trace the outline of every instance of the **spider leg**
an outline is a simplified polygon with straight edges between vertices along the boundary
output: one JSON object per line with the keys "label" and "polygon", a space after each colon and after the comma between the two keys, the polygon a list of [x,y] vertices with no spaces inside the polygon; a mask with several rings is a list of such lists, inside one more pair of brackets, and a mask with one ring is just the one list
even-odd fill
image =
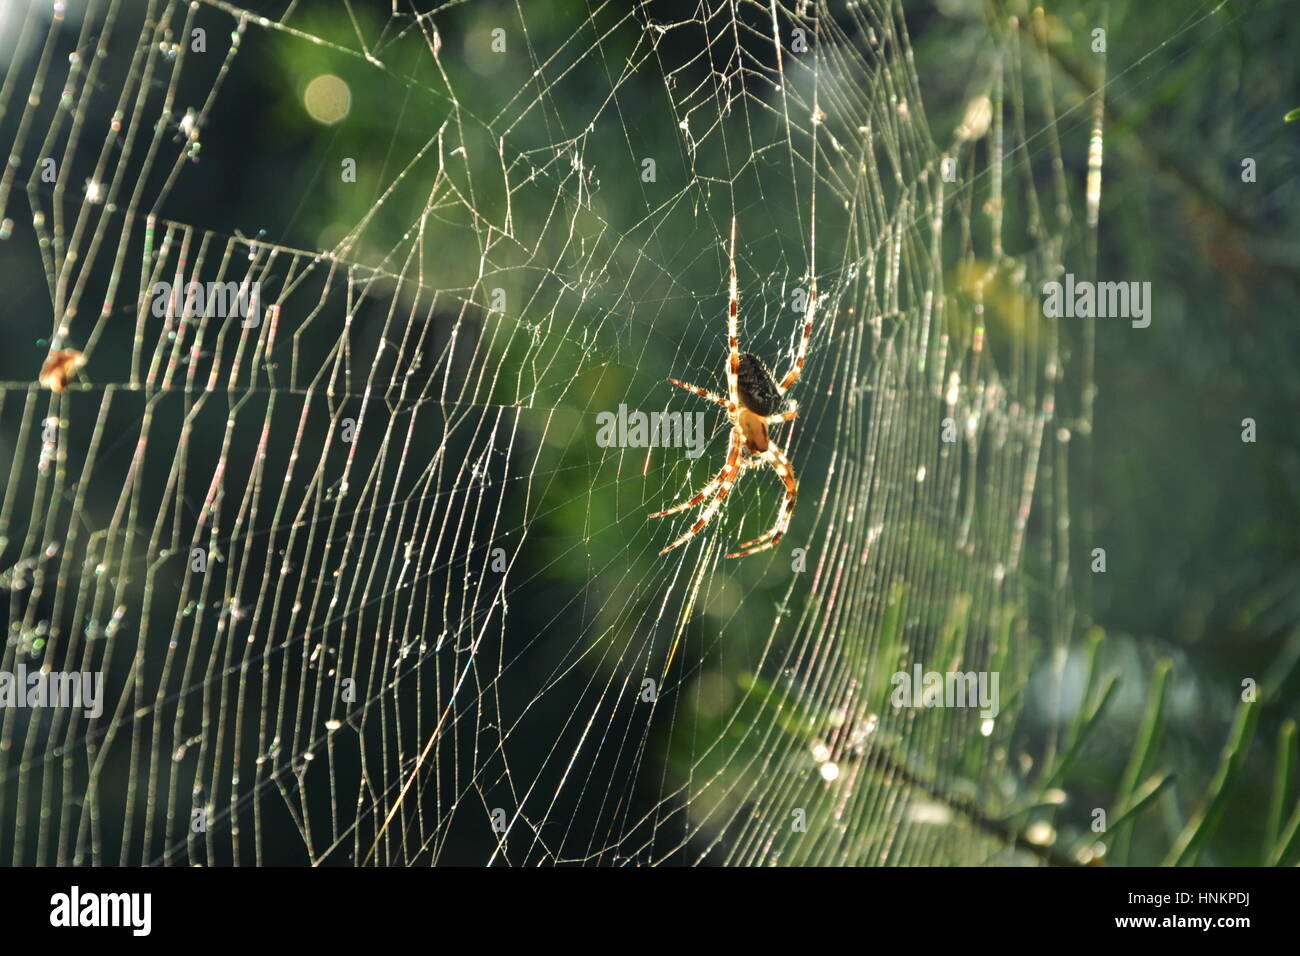
{"label": "spider leg", "polygon": [[795,403],[791,402],[790,407],[787,411],[768,416],[764,420],[766,424],[771,425],[779,424],[788,421],[794,420],[798,414],[798,409]]}
{"label": "spider leg", "polygon": [[729,295],[728,318],[729,354],[727,370],[728,395],[734,409],[740,402],[738,386],[739,364],[738,284],[735,261],[736,221],[734,214],[731,223],[729,251]]}
{"label": "spider leg", "polygon": [[648,517],[652,518],[665,516],[689,509],[697,505],[707,497],[715,492],[721,481],[726,470],[725,465],[722,470],[693,497],[663,511],[649,514]]}
{"label": "spider leg", "polygon": [[669,377],[668,381],[673,384],[692,392],[709,401],[720,405],[730,411],[734,407],[725,399],[716,393]]}
{"label": "spider leg", "polygon": [[[651,518],[665,516],[692,508],[714,493],[720,485],[729,467],[725,464],[718,474],[709,482],[693,497],[663,511],[649,514]],[[738,440],[734,432],[731,439],[733,445]],[[743,461],[741,467],[745,467]]]}
{"label": "spider leg", "polygon": [[815,249],[816,191],[814,174],[811,205],[810,250],[809,270],[810,280],[810,292],[805,311],[806,317],[802,334],[797,349],[794,365],[777,387],[779,392],[783,394],[800,377],[814,325],[815,313],[818,300]]}
{"label": "spider leg", "polygon": [[798,483],[792,465],[781,449],[774,442],[770,442],[764,456],[785,484],[786,494],[781,510],[773,527],[756,539],[742,543],[737,551],[726,555],[730,558],[747,556],[775,546],[788,528],[797,498]]}
{"label": "spider leg", "polygon": [[739,458],[744,445],[743,432],[737,427],[732,433],[731,446],[727,461],[718,478],[719,486],[714,496],[707,505],[698,520],[682,535],[661,551],[660,555],[665,554],[683,544],[705,527],[728,495],[742,468]]}

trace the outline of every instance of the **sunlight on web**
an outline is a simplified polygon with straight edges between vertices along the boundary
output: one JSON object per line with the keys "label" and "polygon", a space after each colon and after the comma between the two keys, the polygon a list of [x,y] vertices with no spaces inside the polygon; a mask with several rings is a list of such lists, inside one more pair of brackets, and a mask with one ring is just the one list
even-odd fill
{"label": "sunlight on web", "polygon": [[[0,374],[0,436],[11,457],[0,514],[0,583],[11,613],[0,669],[103,675],[99,709],[7,707],[0,717],[0,859],[43,864],[973,863],[1050,854],[989,824],[1020,803],[1027,769],[1011,741],[1033,657],[1068,631],[1065,453],[1073,428],[1086,433],[1059,330],[1038,311],[1035,293],[1077,238],[1082,183],[1067,178],[1061,137],[1100,135],[1088,110],[1061,121],[1043,68],[1011,22],[990,27],[972,87],[932,125],[898,2],[786,3],[610,4],[568,13],[492,4],[323,8],[317,4],[115,3],[22,6],[0,100],[0,127],[12,157],[0,178],[6,284],[24,314]],[[666,383],[670,375],[725,393],[728,226],[736,217],[740,339],[781,375],[793,364],[814,288],[811,346],[780,441],[799,475],[798,509],[778,547],[735,561],[723,555],[772,526],[784,491],[770,469],[752,469],[705,531],[665,557],[657,556],[698,514],[645,518],[697,492],[721,467],[727,440],[722,411]],[[891,706],[892,676],[914,669],[1000,674],[1002,710]],[[619,410],[705,412],[704,451],[596,443],[597,414]],[[307,148],[278,139],[286,106],[231,96],[279,69],[297,72],[284,97],[325,132]]]}

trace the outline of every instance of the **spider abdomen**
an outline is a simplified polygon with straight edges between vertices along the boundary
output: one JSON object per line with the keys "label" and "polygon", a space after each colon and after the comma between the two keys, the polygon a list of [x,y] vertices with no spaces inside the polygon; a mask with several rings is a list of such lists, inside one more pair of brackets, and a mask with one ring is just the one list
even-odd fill
{"label": "spider abdomen", "polygon": [[739,357],[738,372],[738,392],[740,400],[746,408],[760,416],[768,416],[776,414],[781,407],[782,397],[770,372],[761,358],[752,353],[744,353]]}

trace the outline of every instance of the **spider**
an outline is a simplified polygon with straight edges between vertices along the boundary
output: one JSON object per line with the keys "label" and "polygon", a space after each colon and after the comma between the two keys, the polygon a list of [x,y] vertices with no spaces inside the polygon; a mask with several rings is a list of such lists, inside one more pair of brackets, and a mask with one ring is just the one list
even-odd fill
{"label": "spider", "polygon": [[709,499],[696,523],[660,553],[665,554],[688,541],[708,524],[726,499],[740,474],[748,468],[769,464],[786,487],[785,499],[774,526],[759,537],[741,544],[737,550],[725,556],[732,558],[751,555],[775,546],[789,526],[797,498],[798,482],[791,462],[769,434],[769,427],[793,420],[798,415],[797,404],[790,401],[788,410],[781,411],[784,394],[797,381],[802,371],[813,326],[817,295],[815,259],[810,257],[810,289],[804,327],[792,368],[778,384],[761,358],[752,353],[739,352],[738,287],[735,261],[736,219],[731,220],[729,259],[730,270],[728,331],[729,349],[727,368],[728,397],[669,377],[668,381],[724,408],[732,428],[726,461],[719,473],[695,496],[664,511],[653,513],[648,517],[660,517],[687,510]]}

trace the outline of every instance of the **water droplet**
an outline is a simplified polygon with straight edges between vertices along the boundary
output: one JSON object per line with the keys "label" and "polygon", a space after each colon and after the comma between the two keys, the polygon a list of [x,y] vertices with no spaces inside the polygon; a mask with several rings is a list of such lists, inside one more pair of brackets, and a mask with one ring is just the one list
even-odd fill
{"label": "water droplet", "polygon": [[1026,832],[1026,839],[1036,845],[1047,846],[1056,842],[1056,832],[1050,824],[1044,821],[1040,821],[1030,826]]}

